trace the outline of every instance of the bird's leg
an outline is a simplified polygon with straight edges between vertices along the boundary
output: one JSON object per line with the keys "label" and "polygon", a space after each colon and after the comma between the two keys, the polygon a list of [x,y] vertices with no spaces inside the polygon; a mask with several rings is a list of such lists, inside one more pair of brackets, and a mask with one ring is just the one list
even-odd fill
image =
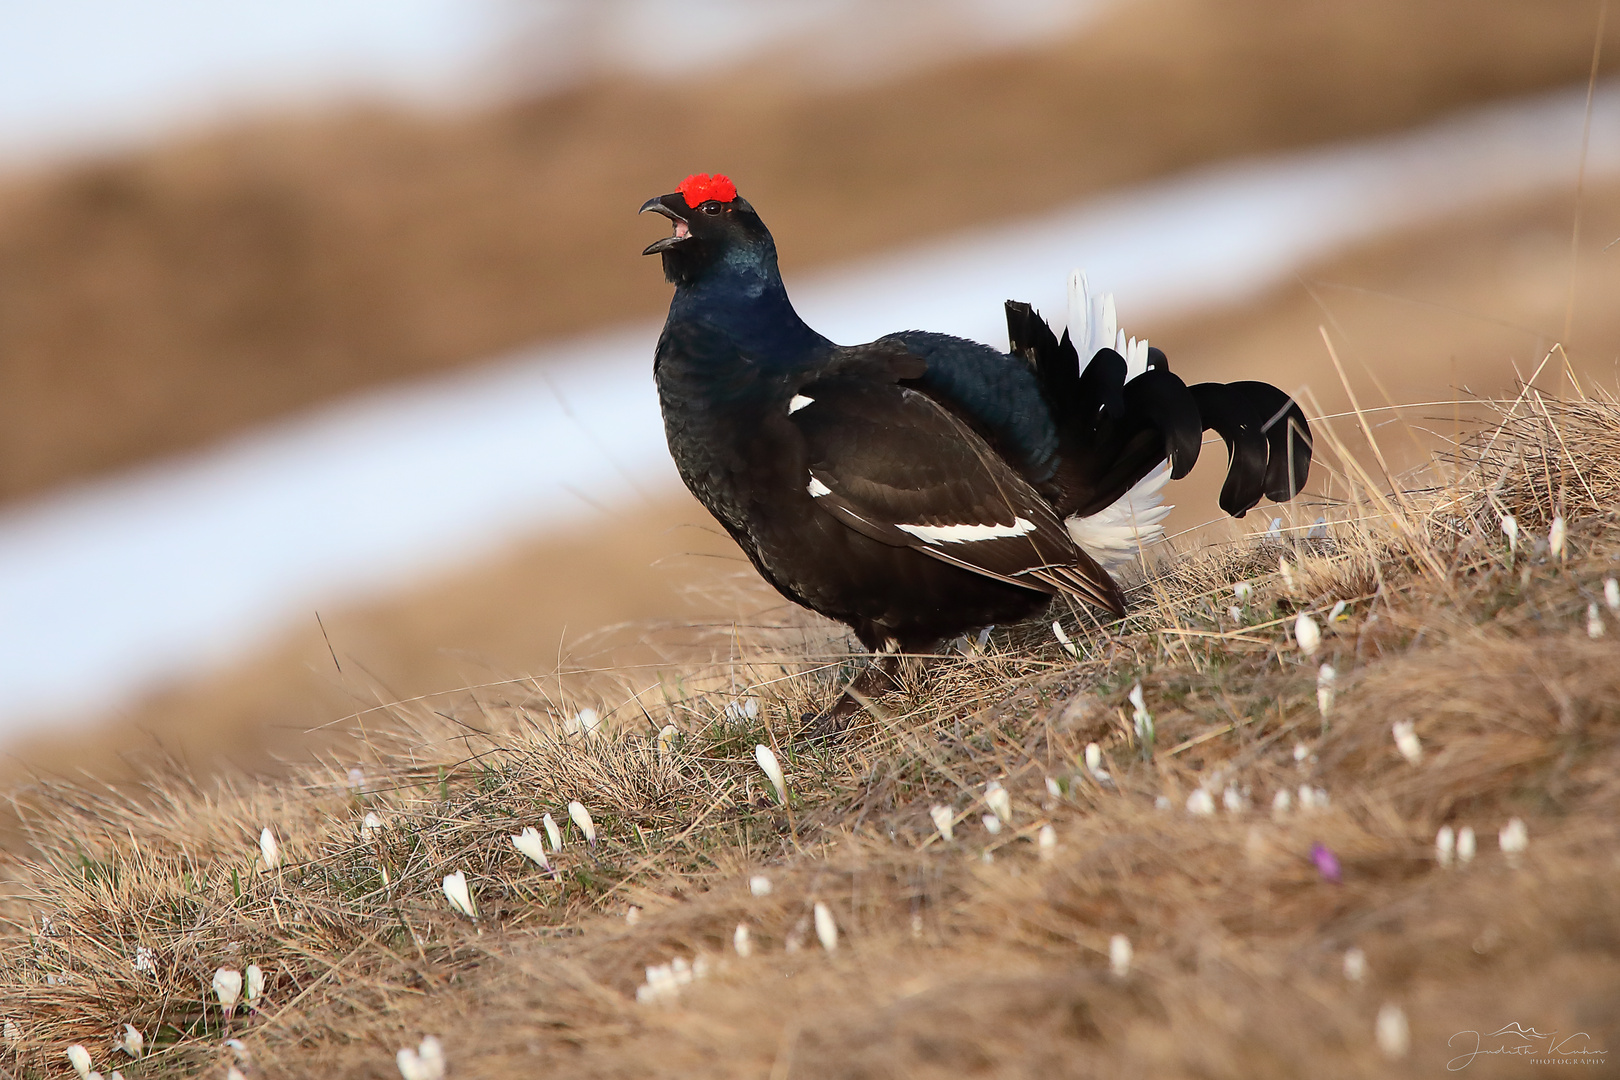
{"label": "bird's leg", "polygon": [[873,656],[871,661],[851,682],[831,707],[819,716],[805,718],[812,721],[809,732],[811,738],[818,741],[834,739],[842,735],[847,728],[850,718],[861,710],[864,701],[898,687],[899,643],[895,638],[886,638]]}

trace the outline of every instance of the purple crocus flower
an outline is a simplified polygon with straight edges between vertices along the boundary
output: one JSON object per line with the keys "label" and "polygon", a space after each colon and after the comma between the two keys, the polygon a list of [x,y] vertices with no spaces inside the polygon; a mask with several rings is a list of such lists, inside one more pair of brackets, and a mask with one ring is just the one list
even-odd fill
{"label": "purple crocus flower", "polygon": [[1336,884],[1341,881],[1341,868],[1337,857],[1324,845],[1318,842],[1313,844],[1311,851],[1311,858],[1323,878]]}

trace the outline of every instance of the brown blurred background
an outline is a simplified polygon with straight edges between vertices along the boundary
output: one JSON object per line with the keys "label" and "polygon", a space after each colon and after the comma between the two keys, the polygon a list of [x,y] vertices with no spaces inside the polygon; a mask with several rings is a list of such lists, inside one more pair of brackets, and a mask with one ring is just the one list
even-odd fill
{"label": "brown blurred background", "polygon": [[[1472,104],[1587,84],[1596,47],[1617,56],[1620,17],[1598,42],[1599,8],[1592,0],[1304,0],[1136,0],[1114,4],[1040,46],[878,63],[855,79],[824,78],[772,51],[677,79],[591,71],[560,88],[452,110],[368,104],[260,115],[144,146],[18,168],[0,180],[0,498],[15,500],[166,455],[205,449],[216,440],[339,396],[487,359],[516,346],[662,313],[669,289],[638,249],[658,232],[633,210],[692,171],[727,171],[768,218],[790,277],[972,225],[1014,220],[1203,163],[1401,130]],[[371,704],[617,656],[656,657],[644,629],[658,621],[709,623],[770,614],[778,605],[693,502],[676,497],[619,509],[617,525],[515,542],[497,558],[363,606],[324,612],[256,655],[173,686],[101,719],[95,747],[43,733],[12,741],[15,768],[113,767],[118,755],[162,745],[202,768],[222,758],[255,768],[305,742],[304,731]],[[1575,175],[1563,189],[1384,236],[1302,269],[1295,281],[1241,307],[1130,327],[1206,378],[1256,377],[1312,392],[1329,413],[1347,403],[1317,328],[1328,329],[1364,406],[1502,392],[1562,340],[1578,372],[1614,386],[1620,318],[1620,186],[1593,182],[1580,195],[1580,243],[1574,248]],[[1211,516],[1221,462],[1211,453],[1177,501],[1188,523]],[[1456,409],[1411,410],[1411,424],[1449,433]]]}

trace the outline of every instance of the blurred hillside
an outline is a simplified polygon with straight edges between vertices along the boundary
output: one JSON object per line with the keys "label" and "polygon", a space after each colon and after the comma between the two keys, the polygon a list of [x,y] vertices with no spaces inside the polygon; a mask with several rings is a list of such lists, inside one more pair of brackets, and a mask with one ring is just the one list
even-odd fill
{"label": "blurred hillside", "polygon": [[[441,709],[472,699],[466,688],[519,680],[483,693],[524,695],[524,677],[618,665],[651,685],[674,659],[726,653],[733,624],[779,620],[786,608],[695,501],[684,497],[623,507],[596,527],[517,543],[496,559],[363,606],[322,613],[247,660],[132,704],[90,738],[42,733],[12,747],[15,762],[49,771],[82,767],[103,775],[119,774],[117,759],[147,760],[158,746],[205,770],[222,759],[254,770],[273,766],[273,757],[308,746],[307,730],[391,701],[432,694],[425,705]],[[1165,323],[1125,322],[1166,349],[1174,369],[1193,379],[1263,378],[1302,395],[1319,436],[1333,434],[1358,453],[1364,444],[1319,329],[1325,326],[1393,470],[1417,466],[1475,416],[1468,395],[1514,394],[1516,378],[1532,376],[1572,315],[1573,368],[1587,385],[1620,386],[1620,247],[1605,248],[1620,232],[1620,186],[1586,190],[1576,289],[1569,291],[1573,190],[1385,236],[1303,270],[1298,280],[1240,307]],[[1243,521],[1199,530],[1198,539],[1211,543],[1265,529],[1273,512],[1307,525],[1344,492],[1321,456],[1307,498],[1281,509],[1265,504]],[[1220,516],[1215,501],[1226,463],[1218,445],[1207,446],[1192,476],[1172,489],[1172,534]],[[1556,353],[1536,382],[1547,389],[1569,388]],[[344,721],[323,745],[344,747],[356,725]],[[1391,401],[1421,407],[1389,411]]]}
{"label": "blurred hillside", "polygon": [[[767,58],[721,75],[675,83],[604,80],[469,115],[432,117],[381,110],[255,123],[194,140],[15,178],[0,185],[0,498],[10,498],[156,454],[196,447],[244,426],[364,386],[473,361],[534,340],[659,311],[668,295],[653,266],[636,262],[648,230],[632,210],[692,170],[730,171],[772,224],[792,273],[964,225],[1018,218],[1086,194],[1213,160],[1403,127],[1470,102],[1584,81],[1591,65],[1596,9],[1588,0],[1441,0],[1433,3],[1140,0],[1041,50],[974,58],[843,88],[779,74]],[[1611,20],[1606,49],[1620,43],[1620,20]]]}

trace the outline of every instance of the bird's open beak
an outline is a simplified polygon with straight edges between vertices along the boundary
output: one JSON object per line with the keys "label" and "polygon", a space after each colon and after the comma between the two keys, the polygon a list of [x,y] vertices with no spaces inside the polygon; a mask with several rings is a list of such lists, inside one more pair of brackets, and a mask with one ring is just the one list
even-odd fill
{"label": "bird's open beak", "polygon": [[658,253],[669,250],[690,236],[690,230],[686,217],[670,204],[678,199],[684,208],[684,202],[678,192],[667,195],[653,198],[642,205],[638,214],[650,211],[664,215],[674,222],[674,235],[656,241],[644,249],[643,255]]}

